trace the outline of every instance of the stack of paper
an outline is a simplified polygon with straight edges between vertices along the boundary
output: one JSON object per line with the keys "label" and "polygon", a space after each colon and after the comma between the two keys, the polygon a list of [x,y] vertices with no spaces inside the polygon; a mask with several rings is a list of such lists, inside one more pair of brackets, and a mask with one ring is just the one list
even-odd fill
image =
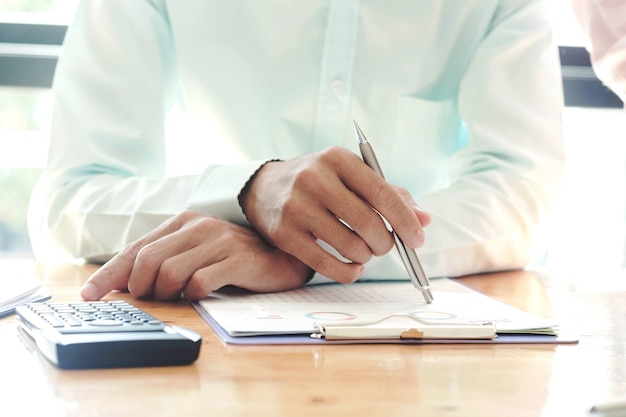
{"label": "stack of paper", "polygon": [[0,318],[14,313],[17,306],[32,302],[39,302],[44,301],[50,298],[48,294],[42,291],[41,284],[32,280],[25,280],[17,278],[11,279],[4,278],[0,280]]}
{"label": "stack of paper", "polygon": [[[287,292],[267,294],[256,294],[236,289],[231,289],[214,293],[196,304],[196,309],[222,337],[231,343],[254,343],[259,337],[297,335],[328,340],[374,341],[379,340],[422,339],[456,340],[502,339],[504,335],[522,335],[534,337],[536,342],[557,340],[558,324],[552,320],[529,314],[484,295],[450,279],[435,279],[430,281],[434,297],[433,304],[426,304],[418,291],[408,282],[364,282],[347,285],[335,284],[313,285]],[[535,339],[542,336],[554,339]]]}

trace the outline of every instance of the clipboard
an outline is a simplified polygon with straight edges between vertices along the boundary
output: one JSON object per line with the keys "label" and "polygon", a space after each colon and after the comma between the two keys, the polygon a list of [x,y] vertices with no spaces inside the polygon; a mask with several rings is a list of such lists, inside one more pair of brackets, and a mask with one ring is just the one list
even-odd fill
{"label": "clipboard", "polygon": [[472,343],[484,344],[519,343],[577,343],[577,335],[562,332],[554,321],[523,312],[469,288],[453,280],[443,278],[430,281],[436,296],[433,304],[426,304],[410,283],[405,281],[359,282],[348,285],[336,284],[317,284],[282,293],[256,294],[237,289],[220,291],[191,304],[224,343],[240,345],[257,344],[340,344],[378,343],[415,344]]}

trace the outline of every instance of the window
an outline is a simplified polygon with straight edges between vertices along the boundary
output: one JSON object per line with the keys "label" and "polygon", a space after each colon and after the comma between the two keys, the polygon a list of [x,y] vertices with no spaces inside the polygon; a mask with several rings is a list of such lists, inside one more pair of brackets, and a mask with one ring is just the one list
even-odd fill
{"label": "window", "polygon": [[585,54],[576,56],[586,41],[577,23],[570,7],[570,1],[548,1],[555,24],[555,43],[570,48],[571,56],[562,56],[565,96],[567,105],[563,112],[566,160],[566,174],[563,195],[554,215],[550,249],[544,262],[549,267],[584,269],[594,273],[594,280],[600,270],[626,266],[626,114],[623,109],[623,103],[596,80],[591,80],[593,73],[591,69],[582,65],[589,59]]}
{"label": "window", "polygon": [[32,253],[26,230],[26,214],[28,199],[34,183],[45,163],[47,147],[47,135],[50,113],[50,95],[49,84],[66,26],[72,20],[77,0],[0,0],[0,190],[0,257],[31,257]]}

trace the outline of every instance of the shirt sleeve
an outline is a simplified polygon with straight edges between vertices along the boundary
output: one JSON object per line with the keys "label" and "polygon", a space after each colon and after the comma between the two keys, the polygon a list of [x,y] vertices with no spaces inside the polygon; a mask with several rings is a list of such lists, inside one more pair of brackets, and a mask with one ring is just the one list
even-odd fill
{"label": "shirt sleeve", "polygon": [[599,78],[626,103],[626,2],[619,0],[572,0],[573,9],[582,29],[588,37],[588,45],[594,70]]}
{"label": "shirt sleeve", "polygon": [[47,167],[35,187],[29,208],[29,229],[34,252],[39,259],[59,255],[58,248],[72,257],[98,261],[105,261],[132,241],[144,235],[168,218],[188,208],[194,209],[245,225],[246,221],[237,201],[237,196],[248,179],[264,161],[228,166],[210,166],[200,175],[165,177],[166,160],[164,140],[166,115],[177,96],[177,72],[175,54],[167,14],[157,2],[141,1],[108,0],[81,2],[72,25],[68,31],[53,83],[53,117]]}
{"label": "shirt sleeve", "polygon": [[458,106],[468,134],[468,144],[454,156],[451,166],[451,183],[449,187],[425,197],[420,203],[433,217],[433,226],[424,249],[424,260],[435,276],[452,276],[506,269],[523,268],[545,250],[545,230],[552,205],[556,202],[562,184],[564,165],[563,136],[561,122],[563,98],[558,51],[552,40],[551,25],[544,13],[542,2],[520,1],[516,2],[501,2],[491,27],[466,70],[460,84]]}
{"label": "shirt sleeve", "polygon": [[[562,182],[564,163],[561,115],[563,100],[557,49],[553,44],[551,28],[543,13],[540,2],[524,1],[502,2],[491,26],[462,76],[458,93],[458,106],[468,137],[467,145],[454,155],[450,170],[451,183],[448,187],[419,198],[418,203],[432,215],[432,224],[426,228],[426,243],[418,250],[426,273],[432,277],[452,277],[475,273],[525,267],[545,249],[539,237],[546,231],[551,205],[556,201]],[[406,280],[407,274],[395,249],[387,256],[372,259],[367,265],[365,279],[389,278]],[[315,276],[312,283],[325,281],[323,277]]]}

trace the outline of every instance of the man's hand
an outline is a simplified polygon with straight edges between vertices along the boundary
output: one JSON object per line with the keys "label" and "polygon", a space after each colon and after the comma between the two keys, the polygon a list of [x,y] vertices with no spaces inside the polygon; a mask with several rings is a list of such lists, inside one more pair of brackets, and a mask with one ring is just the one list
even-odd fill
{"label": "man's hand", "polygon": [[137,297],[153,297],[160,300],[177,299],[182,293],[187,299],[197,300],[226,285],[232,285],[258,292],[281,291],[301,287],[312,273],[308,267],[293,257],[270,245],[254,230],[192,211],[185,211],[164,223],[152,232],[129,245],[92,275],[81,290],[81,296],[87,300],[97,300],[113,290],[128,290]]}
{"label": "man's hand", "polygon": [[[271,162],[262,167],[240,196],[240,203],[251,224],[270,242],[280,249],[296,257],[316,271],[339,282],[350,283],[364,274],[364,264],[374,255],[379,256],[388,252],[394,245],[394,240],[378,213],[385,217],[407,246],[416,248],[423,244],[424,236],[422,227],[430,223],[430,216],[419,208],[406,190],[389,184],[365,164],[358,156],[346,149],[335,147],[288,161]],[[318,239],[330,245],[351,262],[343,262],[318,245]]]}

